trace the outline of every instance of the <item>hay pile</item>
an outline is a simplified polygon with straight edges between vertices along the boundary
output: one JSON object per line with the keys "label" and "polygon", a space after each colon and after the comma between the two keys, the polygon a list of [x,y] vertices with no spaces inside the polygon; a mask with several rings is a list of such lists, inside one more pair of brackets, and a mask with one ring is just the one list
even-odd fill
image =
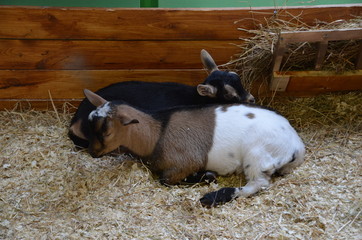
{"label": "hay pile", "polygon": [[[238,46],[242,49],[241,54],[234,57],[235,58],[224,66],[231,69],[239,74],[247,86],[256,81],[266,81],[270,79],[272,72],[273,55],[278,38],[280,32],[338,29],[349,29],[362,28],[362,16],[357,16],[350,20],[338,20],[330,23],[318,21],[312,26],[305,24],[301,16],[294,16],[286,11],[280,11],[279,13],[265,20],[265,23],[255,23],[253,30],[239,28],[239,30],[252,34],[251,38],[241,38],[244,43]],[[360,42],[356,40],[350,40],[346,41],[329,41],[325,60],[320,70],[341,73],[346,71],[355,70],[355,64],[359,50]],[[301,71],[314,70],[317,51],[317,43],[300,42],[288,45],[287,50],[284,56],[280,71]],[[284,20],[287,18],[291,20]]]}
{"label": "hay pile", "polygon": [[272,105],[288,117],[300,133],[307,146],[306,162],[291,174],[285,177],[274,178],[272,186],[250,198],[237,200],[214,209],[203,209],[197,200],[205,193],[226,186],[241,186],[245,183],[241,176],[235,176],[219,179],[219,183],[209,186],[175,187],[169,188],[162,186],[154,179],[145,167],[124,157],[104,157],[100,159],[93,159],[85,152],[74,150],[72,144],[66,135],[70,114],[64,113],[30,111],[0,111],[0,177],[0,239],[361,239],[362,183],[362,118],[361,114],[362,100],[362,93],[351,93],[346,95],[327,95],[315,98],[276,101]]}

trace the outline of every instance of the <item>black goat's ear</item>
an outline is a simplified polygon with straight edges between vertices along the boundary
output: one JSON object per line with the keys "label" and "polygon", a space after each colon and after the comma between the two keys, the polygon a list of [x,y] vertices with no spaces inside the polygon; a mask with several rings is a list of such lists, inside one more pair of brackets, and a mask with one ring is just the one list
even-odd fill
{"label": "black goat's ear", "polygon": [[107,102],[107,101],[100,96],[93,92],[87,89],[84,89],[84,94],[89,101],[95,106],[97,107],[102,105]]}
{"label": "black goat's ear", "polygon": [[126,115],[120,115],[119,118],[122,125],[125,126],[131,124],[139,123],[140,122],[136,119],[134,119]]}
{"label": "black goat's ear", "polygon": [[201,96],[205,96],[213,98],[216,97],[217,92],[217,88],[211,85],[207,84],[199,84],[197,87],[198,94]]}
{"label": "black goat's ear", "polygon": [[210,75],[213,71],[219,70],[214,60],[211,56],[206,50],[202,49],[201,52],[201,60],[204,66]]}

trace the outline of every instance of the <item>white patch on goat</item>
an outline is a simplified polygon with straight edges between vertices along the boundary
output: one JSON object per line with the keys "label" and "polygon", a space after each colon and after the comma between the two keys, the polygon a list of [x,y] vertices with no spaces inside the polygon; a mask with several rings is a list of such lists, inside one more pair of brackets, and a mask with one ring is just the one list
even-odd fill
{"label": "white patch on goat", "polygon": [[97,109],[92,111],[89,115],[88,119],[91,121],[92,121],[94,117],[106,117],[108,116],[111,109],[110,107],[110,103],[108,102],[103,105],[98,107]]}
{"label": "white patch on goat", "polygon": [[208,155],[208,162],[205,170],[214,171],[221,175],[227,175],[236,172],[238,173],[244,171],[248,180],[257,180],[261,176],[263,171],[268,171],[275,170],[289,162],[296,151],[302,152],[302,159],[304,155],[304,144],[285,118],[272,111],[264,109],[242,105],[229,106],[226,110],[221,107],[215,109],[216,121],[212,147]]}

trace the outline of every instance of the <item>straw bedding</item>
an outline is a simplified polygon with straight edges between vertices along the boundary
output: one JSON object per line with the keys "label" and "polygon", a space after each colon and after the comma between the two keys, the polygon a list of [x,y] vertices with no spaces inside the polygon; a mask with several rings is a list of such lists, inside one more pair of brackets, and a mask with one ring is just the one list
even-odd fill
{"label": "straw bedding", "polygon": [[51,111],[43,112],[27,110],[0,111],[0,175],[0,239],[361,239],[362,183],[361,175],[362,153],[362,93],[350,93],[342,95],[326,95],[314,98],[294,99],[275,99],[271,105],[285,115],[298,130],[307,147],[306,162],[290,175],[274,178],[272,186],[247,199],[242,198],[219,207],[211,209],[202,208],[198,200],[204,193],[226,186],[241,186],[245,183],[242,176],[234,176],[219,178],[219,183],[208,186],[176,187],[169,188],[161,185],[157,181],[144,166],[124,156],[116,157],[109,156],[98,159],[91,158],[86,152],[75,150],[67,136],[67,126],[71,116],[65,108],[64,113]]}

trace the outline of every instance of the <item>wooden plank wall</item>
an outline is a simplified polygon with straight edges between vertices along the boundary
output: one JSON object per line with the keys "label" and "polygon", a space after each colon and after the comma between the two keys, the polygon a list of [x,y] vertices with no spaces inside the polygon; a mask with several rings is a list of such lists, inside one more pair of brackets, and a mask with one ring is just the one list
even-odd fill
{"label": "wooden plank wall", "polygon": [[[0,109],[11,108],[20,100],[41,110],[50,106],[50,95],[57,106],[69,101],[76,105],[83,98],[82,89],[87,88],[95,90],[115,82],[132,80],[180,82],[195,85],[206,77],[206,73],[202,68],[199,56],[201,48],[208,50],[218,64],[227,63],[240,49],[234,44],[241,44],[240,38],[248,37],[246,33],[236,28],[253,29],[256,24],[264,22],[266,18],[272,17],[276,10],[272,8],[242,9],[128,9],[84,8],[59,8],[0,6]],[[290,19],[294,16],[301,16],[305,24],[314,24],[316,18],[328,22],[339,19],[348,19],[362,14],[362,5],[356,6],[340,6],[308,7],[290,8],[279,11],[278,15]]]}

